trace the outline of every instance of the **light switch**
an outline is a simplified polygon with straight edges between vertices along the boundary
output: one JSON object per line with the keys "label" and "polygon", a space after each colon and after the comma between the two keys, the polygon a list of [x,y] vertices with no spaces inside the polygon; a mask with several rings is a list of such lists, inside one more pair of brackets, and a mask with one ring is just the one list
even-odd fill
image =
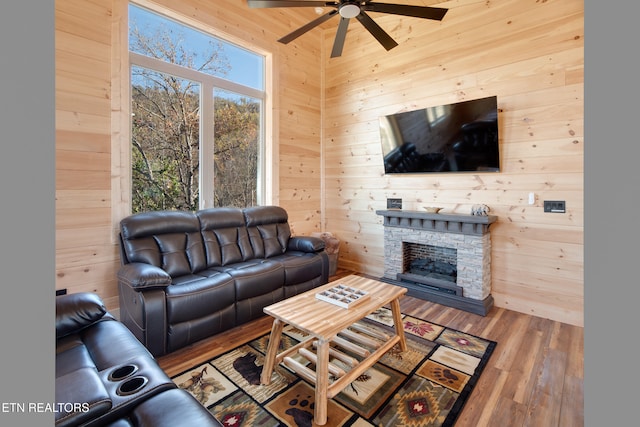
{"label": "light switch", "polygon": [[528,196],[528,201],[529,205],[531,205],[535,204],[535,193],[531,192],[530,192]]}

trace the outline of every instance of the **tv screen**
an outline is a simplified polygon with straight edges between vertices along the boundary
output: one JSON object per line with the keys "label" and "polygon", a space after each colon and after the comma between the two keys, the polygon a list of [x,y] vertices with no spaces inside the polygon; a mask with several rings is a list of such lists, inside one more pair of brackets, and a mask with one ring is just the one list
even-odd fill
{"label": "tv screen", "polygon": [[497,96],[483,98],[388,115],[380,118],[380,131],[385,174],[444,172],[499,172],[499,157]]}

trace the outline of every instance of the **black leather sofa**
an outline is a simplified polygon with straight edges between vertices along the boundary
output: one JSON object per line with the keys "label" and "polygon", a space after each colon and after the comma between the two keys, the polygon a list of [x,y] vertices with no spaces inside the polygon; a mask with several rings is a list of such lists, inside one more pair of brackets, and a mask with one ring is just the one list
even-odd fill
{"label": "black leather sofa", "polygon": [[322,238],[308,236],[292,236],[286,210],[277,206],[257,206],[243,209],[226,207],[206,209],[195,212],[177,211],[157,211],[134,214],[120,221],[121,265],[118,274],[120,319],[148,349],[155,357],[169,353],[193,343],[263,316],[263,307],[329,282],[329,261]]}
{"label": "black leather sofa", "polygon": [[100,296],[86,292],[56,296],[56,329],[55,396],[56,402],[55,427],[78,426],[140,427],[211,426],[222,426],[211,413],[186,391],[177,387],[163,371],[149,352],[126,327],[107,311]]}

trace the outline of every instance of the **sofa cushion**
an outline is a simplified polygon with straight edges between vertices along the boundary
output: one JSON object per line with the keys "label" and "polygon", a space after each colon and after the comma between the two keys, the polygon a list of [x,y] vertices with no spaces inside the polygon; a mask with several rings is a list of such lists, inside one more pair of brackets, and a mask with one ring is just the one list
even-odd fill
{"label": "sofa cushion", "polygon": [[285,278],[284,286],[286,286],[303,283],[318,278],[318,271],[322,271],[323,265],[323,259],[315,254],[295,251],[290,251],[286,253],[270,259],[279,262],[284,266]]}
{"label": "sofa cushion", "polygon": [[127,263],[140,262],[160,267],[173,277],[197,271],[205,267],[205,257],[199,222],[195,214],[191,212],[175,211],[156,211],[135,214],[123,219],[120,223],[120,231],[123,257]]}
{"label": "sofa cushion", "polygon": [[199,222],[195,214],[191,212],[169,210],[171,211],[152,211],[139,213],[131,215],[121,220],[120,225],[120,232],[125,241],[138,239],[159,234],[169,234],[199,231]]}
{"label": "sofa cushion", "polygon": [[85,292],[83,293],[67,294],[56,297],[56,337],[59,338],[78,331],[83,328],[103,318],[107,311],[102,301],[97,294]]}
{"label": "sofa cushion", "polygon": [[95,368],[95,364],[82,340],[78,334],[71,334],[57,339],[56,346],[56,355],[55,368],[56,376],[60,376],[65,375],[77,369],[84,368]]}
{"label": "sofa cushion", "polygon": [[178,388],[162,392],[148,399],[140,404],[126,417],[124,417],[108,425],[107,427],[165,427],[186,426],[209,427],[223,426],[213,416],[210,412],[186,391]]}
{"label": "sofa cushion", "polygon": [[[227,265],[245,261],[253,258],[254,254],[249,242],[249,237],[244,227],[230,228],[204,231],[204,237],[207,242],[207,251],[212,256],[208,258],[208,267],[212,267],[218,265]],[[219,251],[216,254],[216,242]]]}
{"label": "sofa cushion", "polygon": [[84,329],[78,333],[67,335],[56,340],[56,376],[62,376],[80,368],[91,368],[100,371],[137,357],[149,357],[150,353],[134,336],[124,324],[114,319],[111,315],[107,314],[105,320],[95,323],[90,327]]}
{"label": "sofa cushion", "polygon": [[230,228],[243,227],[245,224],[242,209],[231,207],[218,207],[214,208],[211,208],[199,210],[195,214],[198,218],[201,230],[209,230]]}
{"label": "sofa cushion", "polygon": [[[267,224],[265,225],[260,225],[249,229],[249,234],[254,250],[258,257],[263,258],[267,258],[285,253],[286,247],[286,242],[284,242],[282,230],[283,226],[276,224]],[[285,232],[288,232],[288,226],[286,228]]]}
{"label": "sofa cushion", "polygon": [[55,413],[55,425],[58,427],[77,426],[92,419],[99,417],[108,412],[112,406],[111,398],[95,368],[80,368],[63,375],[57,377],[55,383],[55,396],[56,402],[61,403],[60,408]]}
{"label": "sofa cushion", "polygon": [[234,264],[230,266],[216,268],[216,270],[223,271],[233,277],[236,291],[236,301],[244,300],[256,296],[269,293],[275,290],[281,289],[284,283],[284,269],[281,263],[265,260],[254,259],[249,261]]}
{"label": "sofa cushion", "polygon": [[286,210],[279,206],[270,206],[254,206],[245,208],[243,211],[247,227],[252,227],[264,224],[283,223],[288,221],[288,214]]}
{"label": "sofa cushion", "polygon": [[211,208],[198,211],[196,214],[200,222],[201,231],[206,255],[206,267],[209,268],[219,266],[227,265],[248,260],[254,258],[254,253],[250,243],[244,221],[244,217],[241,209],[237,208],[226,207],[224,208]]}
{"label": "sofa cushion", "polygon": [[233,278],[228,274],[215,271],[210,271],[209,277],[198,275],[191,275],[178,278],[166,291],[167,320],[170,325],[206,316],[221,309],[234,305],[236,296]]}
{"label": "sofa cushion", "polygon": [[204,267],[204,254],[202,238],[199,232],[188,233],[159,235],[154,236],[154,240],[159,250],[160,262],[160,267],[164,270],[172,277],[176,277],[198,271]]}
{"label": "sofa cushion", "polygon": [[117,320],[112,320],[99,322],[89,328],[82,331],[81,336],[83,344],[87,349],[98,371],[120,364],[128,360],[139,357],[147,357],[152,356],[145,346],[141,346],[140,343],[126,326]]}
{"label": "sofa cushion", "polygon": [[278,206],[256,206],[244,209],[245,219],[249,236],[256,258],[267,258],[284,253],[287,249],[288,243],[291,236],[291,231],[288,222],[288,216],[286,211],[282,208]]}
{"label": "sofa cushion", "polygon": [[244,262],[215,268],[215,270],[223,271],[234,278],[236,297],[236,324],[240,325],[264,315],[262,307],[284,299],[284,268],[281,263],[269,260],[252,259]]}

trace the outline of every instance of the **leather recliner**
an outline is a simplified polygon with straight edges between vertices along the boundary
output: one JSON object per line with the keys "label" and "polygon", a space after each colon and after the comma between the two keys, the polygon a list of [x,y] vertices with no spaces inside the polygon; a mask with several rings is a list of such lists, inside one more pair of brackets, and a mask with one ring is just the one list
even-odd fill
{"label": "leather recliner", "polygon": [[326,283],[329,276],[329,261],[323,239],[310,236],[292,236],[286,210],[277,206],[257,206],[243,209],[227,207],[206,209],[195,212],[175,211],[155,211],[135,214],[123,219],[120,224],[121,267],[118,273],[120,319],[149,350],[155,356],[165,354],[263,316],[263,307]]}
{"label": "leather recliner", "polygon": [[208,410],[186,391],[177,387],[159,366],[149,352],[126,327],[107,311],[100,297],[93,293],[83,292],[56,297],[56,333],[55,392],[56,405],[55,422],[56,427],[84,426],[141,427],[154,427],[182,425],[217,426],[221,425]]}

